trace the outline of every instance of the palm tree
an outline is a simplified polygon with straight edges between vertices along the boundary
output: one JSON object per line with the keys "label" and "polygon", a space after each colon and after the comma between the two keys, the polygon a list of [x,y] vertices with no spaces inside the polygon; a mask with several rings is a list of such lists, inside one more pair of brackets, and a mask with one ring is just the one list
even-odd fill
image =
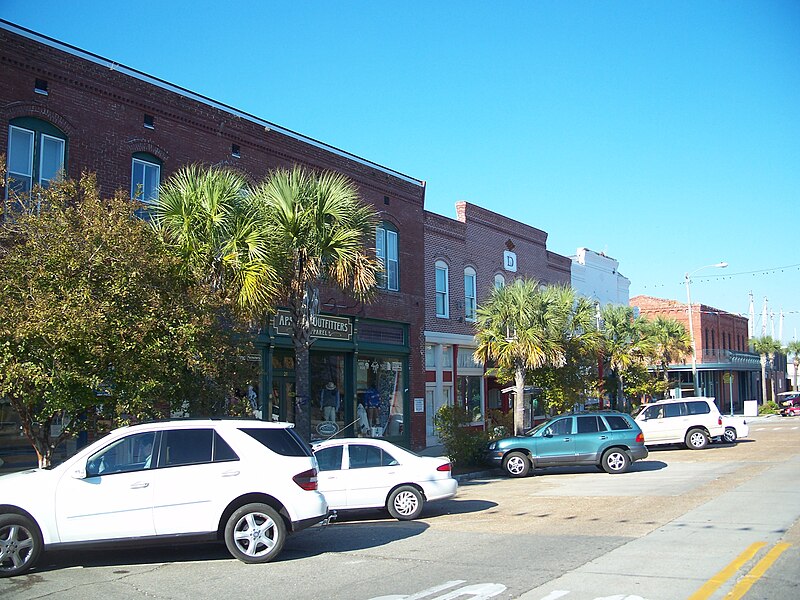
{"label": "palm tree", "polygon": [[180,169],[160,188],[159,195],[150,208],[151,224],[167,245],[180,257],[186,273],[196,281],[207,285],[248,312],[257,314],[277,298],[276,273],[269,260],[272,243],[259,219],[260,215],[251,205],[252,195],[245,178],[236,171],[217,167],[206,168],[199,165],[189,165]]}
{"label": "palm tree", "polygon": [[[266,181],[255,189],[253,198],[262,228],[261,233],[272,240],[269,262],[274,270],[281,300],[286,302],[292,318],[292,340],[295,352],[297,408],[296,421],[298,432],[305,437],[310,436],[310,384],[309,357],[312,319],[318,311],[319,288],[323,285],[343,290],[356,299],[365,300],[374,293],[377,274],[383,269],[373,252],[377,215],[371,206],[361,202],[356,186],[343,175],[330,172],[317,173],[296,167],[290,170],[282,169],[274,171]],[[245,286],[242,293],[246,304],[259,304],[260,285],[252,287],[253,298],[249,297],[250,288]]]}
{"label": "palm tree", "polygon": [[602,310],[603,328],[602,332],[604,337],[603,350],[604,356],[617,383],[614,409],[625,408],[624,383],[626,372],[647,362],[647,358],[653,354],[653,341],[643,334],[646,322],[640,317],[634,318],[633,308],[628,306],[608,304]]}
{"label": "palm tree", "polygon": [[645,329],[653,345],[654,356],[658,360],[662,376],[665,382],[669,381],[668,366],[676,363],[692,352],[690,336],[683,324],[676,320],[663,317],[659,315],[652,321],[647,322]]}
{"label": "palm tree", "polygon": [[[781,344],[770,336],[751,339],[750,342],[755,352],[760,355],[761,365],[762,393],[762,402],[767,403],[767,397],[766,369],[768,357],[770,357],[782,349]],[[774,382],[772,382],[772,397],[774,400]]]}
{"label": "palm tree", "polygon": [[786,348],[787,353],[793,356],[794,373],[793,382],[793,391],[798,391],[798,371],[800,368],[800,341],[794,340],[789,342]]}
{"label": "palm tree", "polygon": [[510,285],[492,290],[491,297],[477,309],[476,334],[477,346],[474,357],[484,363],[491,362],[501,369],[513,372],[515,387],[514,418],[515,435],[523,434],[524,407],[523,403],[525,380],[528,370],[549,367],[557,368],[564,365],[571,349],[582,348],[588,352],[597,348],[597,333],[593,330],[594,305],[582,298],[578,299],[572,289],[558,284],[541,290],[537,281],[520,278]]}

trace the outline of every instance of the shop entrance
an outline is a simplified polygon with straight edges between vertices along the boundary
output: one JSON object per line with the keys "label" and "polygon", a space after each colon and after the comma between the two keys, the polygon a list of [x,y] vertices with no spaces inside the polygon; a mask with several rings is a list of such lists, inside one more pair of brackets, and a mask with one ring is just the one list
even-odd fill
{"label": "shop entrance", "polygon": [[294,377],[284,376],[273,377],[273,381],[271,413],[273,421],[281,421],[295,423],[295,381]]}

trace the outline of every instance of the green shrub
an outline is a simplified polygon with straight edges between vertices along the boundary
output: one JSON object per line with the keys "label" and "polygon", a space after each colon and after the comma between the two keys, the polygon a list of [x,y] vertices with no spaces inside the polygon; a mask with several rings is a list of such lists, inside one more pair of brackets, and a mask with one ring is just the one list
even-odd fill
{"label": "green shrub", "polygon": [[761,415],[775,414],[779,414],[780,409],[775,401],[770,401],[761,405],[759,408],[758,414]]}
{"label": "green shrub", "polygon": [[488,437],[486,433],[470,426],[472,418],[470,413],[467,409],[457,406],[442,406],[434,417],[434,425],[438,436],[445,448],[447,455],[455,465],[462,467],[482,464],[488,441]]}

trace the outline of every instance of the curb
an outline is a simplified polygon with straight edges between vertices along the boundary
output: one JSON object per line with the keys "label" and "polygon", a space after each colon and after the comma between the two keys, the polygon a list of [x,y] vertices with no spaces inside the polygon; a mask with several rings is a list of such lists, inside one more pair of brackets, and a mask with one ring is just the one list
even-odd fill
{"label": "curb", "polygon": [[488,470],[477,471],[453,475],[453,478],[460,483],[462,482],[480,478],[492,477],[496,477],[498,473],[498,469],[494,469]]}

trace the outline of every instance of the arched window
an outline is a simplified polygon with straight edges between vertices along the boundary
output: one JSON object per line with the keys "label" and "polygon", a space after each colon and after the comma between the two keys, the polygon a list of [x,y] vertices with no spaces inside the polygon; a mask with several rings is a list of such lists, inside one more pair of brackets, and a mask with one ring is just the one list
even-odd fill
{"label": "arched window", "polygon": [[145,204],[152,204],[158,197],[160,182],[161,161],[156,157],[148,153],[138,152],[133,154],[132,159],[131,192],[131,199],[134,199]]}
{"label": "arched window", "polygon": [[505,285],[505,279],[503,275],[499,273],[495,275],[494,280],[494,285],[495,289],[500,289],[504,287]]}
{"label": "arched window", "polygon": [[60,129],[48,122],[34,117],[20,117],[10,120],[7,156],[7,167],[8,183],[6,187],[6,199],[10,193],[23,194],[29,193],[34,185],[48,186],[63,171],[66,157],[67,137]]}
{"label": "arched window", "polygon": [[465,309],[465,320],[470,321],[475,321],[476,317],[476,271],[471,267],[466,267],[464,271]]}
{"label": "arched window", "polygon": [[376,255],[383,266],[383,271],[379,274],[378,283],[379,287],[392,291],[399,291],[399,283],[398,234],[397,229],[390,223],[384,221],[379,224],[376,229]]}
{"label": "arched window", "polygon": [[435,262],[435,294],[436,316],[442,318],[449,318],[449,271],[448,266],[445,262],[440,260]]}

